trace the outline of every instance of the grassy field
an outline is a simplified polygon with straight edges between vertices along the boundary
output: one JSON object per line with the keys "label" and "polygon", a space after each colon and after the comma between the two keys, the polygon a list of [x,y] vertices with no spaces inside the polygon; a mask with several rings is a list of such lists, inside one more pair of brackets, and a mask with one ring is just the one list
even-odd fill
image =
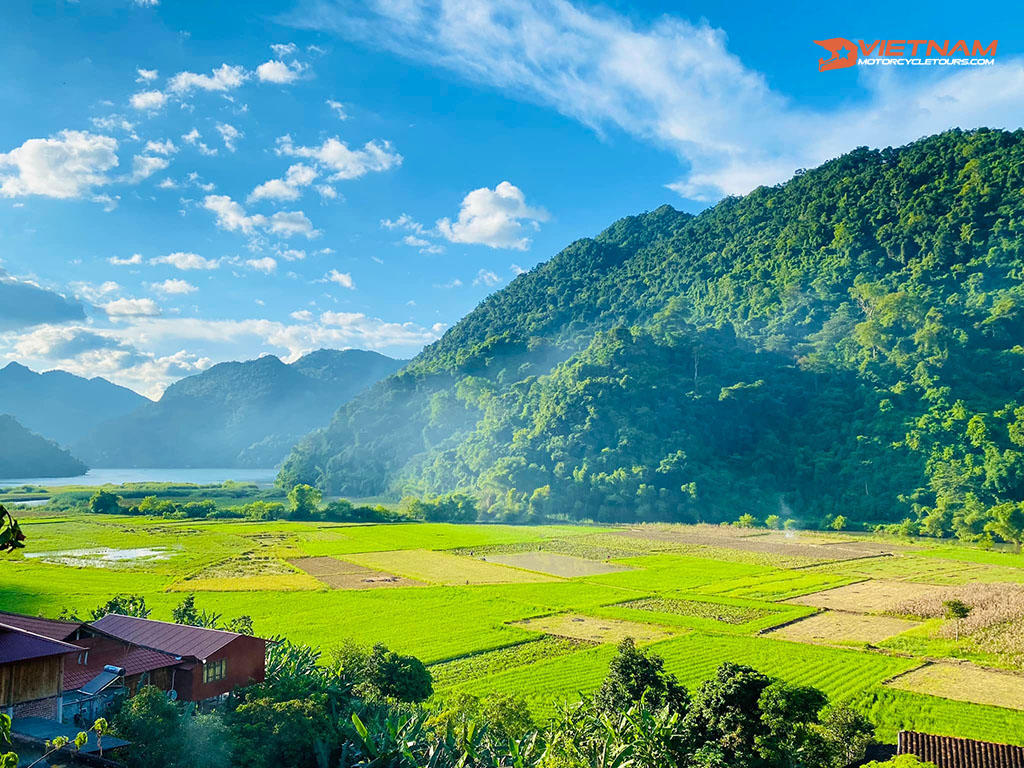
{"label": "grassy field", "polygon": [[970,622],[958,640],[942,616],[912,615],[907,606],[974,582],[998,586],[972,589],[984,597],[1024,582],[1024,556],[916,542],[911,546],[846,535],[800,534],[788,537],[727,528],[667,526],[612,527],[415,524],[368,525],[279,521],[181,520],[71,513],[24,518],[28,549],[0,559],[0,609],[54,616],[64,607],[84,614],[118,593],[143,594],[157,619],[166,619],[185,593],[194,591],[198,607],[230,617],[247,614],[261,636],[281,635],[331,651],[346,640],[384,644],[431,664],[438,696],[511,692],[524,696],[536,718],[550,717],[556,705],[597,689],[620,638],[630,636],[659,653],[682,682],[694,688],[725,660],[745,664],[794,683],[812,685],[870,715],[886,739],[902,728],[1024,744],[1024,628],[1018,616],[983,607],[987,621]]}

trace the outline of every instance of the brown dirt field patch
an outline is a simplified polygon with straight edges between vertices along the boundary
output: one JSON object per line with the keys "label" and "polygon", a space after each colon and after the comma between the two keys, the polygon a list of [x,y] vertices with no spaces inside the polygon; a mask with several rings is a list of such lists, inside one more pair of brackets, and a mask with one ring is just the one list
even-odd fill
{"label": "brown dirt field patch", "polygon": [[707,526],[681,527],[640,526],[619,532],[615,535],[686,545],[704,546],[770,555],[805,559],[808,563],[847,560],[890,554],[882,547],[870,547],[866,549],[862,543],[850,547],[843,542],[825,543],[819,540],[801,541],[799,534],[788,535],[780,533],[752,533],[750,529],[738,529],[734,531],[724,527]]}
{"label": "brown dirt field patch", "polygon": [[1020,710],[1024,710],[1024,677],[964,664],[935,663],[918,668],[887,682],[888,686],[917,693],[927,694],[953,700]]}
{"label": "brown dirt field patch", "polygon": [[908,582],[877,580],[869,580],[789,599],[788,603],[818,607],[855,613],[877,613],[895,611],[900,604],[942,590],[932,585]]}
{"label": "brown dirt field patch", "polygon": [[590,576],[634,570],[628,566],[557,553],[537,551],[507,554],[490,554],[483,557],[487,561],[566,578]]}
{"label": "brown dirt field patch", "polygon": [[289,563],[334,589],[366,589],[423,586],[422,582],[369,568],[353,563],[340,560],[327,556],[303,557],[290,559]]}
{"label": "brown dirt field patch", "polygon": [[612,619],[597,618],[578,614],[558,614],[550,616],[528,619],[512,623],[512,626],[556,636],[599,643],[617,643],[629,636],[639,642],[653,642],[678,635],[666,628],[648,624]]}
{"label": "brown dirt field patch", "polygon": [[891,637],[919,626],[918,622],[897,618],[831,611],[827,611],[781,627],[768,633],[774,638],[799,642],[826,645],[839,645],[853,643],[864,643],[877,644]]}

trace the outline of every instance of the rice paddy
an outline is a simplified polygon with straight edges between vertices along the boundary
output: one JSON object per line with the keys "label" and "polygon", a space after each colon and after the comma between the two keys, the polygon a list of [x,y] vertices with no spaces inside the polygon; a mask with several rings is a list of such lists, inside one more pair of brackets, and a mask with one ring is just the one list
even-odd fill
{"label": "rice paddy", "polygon": [[[246,614],[262,636],[280,635],[330,651],[343,642],[381,643],[431,664],[437,695],[511,693],[524,696],[535,718],[548,718],[557,704],[596,690],[619,641],[628,636],[663,656],[667,669],[692,689],[725,661],[746,664],[793,683],[812,685],[868,714],[886,738],[903,728],[1024,743],[1024,715],[1018,695],[1021,678],[1008,673],[1024,661],[1024,622],[1019,611],[1024,556],[958,547],[887,541],[836,534],[785,534],[714,526],[635,526],[631,528],[428,524],[371,525],[300,522],[195,521],[72,514],[24,519],[29,549],[0,559],[0,609],[55,617],[64,608],[86,613],[117,594],[141,593],[157,619],[167,619],[185,593],[194,592],[197,606],[228,618]],[[976,601],[978,613],[958,629],[946,619],[940,605],[948,594]]]}

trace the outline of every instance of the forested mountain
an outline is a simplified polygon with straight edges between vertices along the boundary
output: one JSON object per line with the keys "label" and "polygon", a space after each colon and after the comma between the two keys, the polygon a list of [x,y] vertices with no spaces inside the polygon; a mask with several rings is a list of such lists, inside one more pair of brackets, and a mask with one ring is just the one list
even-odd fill
{"label": "forested mountain", "polygon": [[667,207],[623,219],[593,239],[580,240],[493,295],[398,373],[342,407],[327,428],[303,439],[285,463],[280,482],[310,481],[341,495],[472,490],[489,516],[517,518],[550,511],[600,520],[735,520],[741,513],[790,515],[815,523],[838,513],[860,521],[920,520],[936,532],[955,528],[968,538],[1002,516],[1020,513],[1024,479],[1024,131],[953,131],[882,152],[860,148],[780,185],[726,200],[694,217]]}
{"label": "forested mountain", "polygon": [[75,443],[105,421],[125,415],[148,401],[145,397],[100,377],[86,379],[61,370],[37,373],[13,361],[0,370],[0,413],[10,414],[29,429],[66,447]]}
{"label": "forested mountain", "polygon": [[318,350],[288,364],[271,355],[245,362],[226,362],[172,384],[157,403],[149,402],[126,416],[106,422],[76,446],[76,451],[96,467],[272,467],[284,458],[295,441],[311,429],[325,422],[336,409],[364,388],[398,370],[405,362],[362,350]]}
{"label": "forested mountain", "polygon": [[0,479],[74,476],[84,474],[88,467],[52,441],[46,439],[24,427],[12,415],[0,415]]}

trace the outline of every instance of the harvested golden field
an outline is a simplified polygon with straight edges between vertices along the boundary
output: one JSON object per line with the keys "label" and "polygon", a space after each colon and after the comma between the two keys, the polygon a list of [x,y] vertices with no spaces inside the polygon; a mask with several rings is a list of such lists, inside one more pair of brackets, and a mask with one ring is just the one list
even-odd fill
{"label": "harvested golden field", "polygon": [[917,627],[920,623],[899,618],[832,611],[826,611],[787,625],[767,633],[774,638],[799,642],[829,645],[858,644],[877,644],[893,636]]}
{"label": "harvested golden field", "polygon": [[928,599],[931,595],[943,593],[943,588],[919,583],[879,580],[869,580],[792,598],[786,602],[847,612],[864,613],[898,612],[897,607],[909,600]]}
{"label": "harvested golden field", "polygon": [[557,614],[550,616],[528,619],[512,623],[512,626],[556,636],[599,643],[617,643],[629,636],[638,642],[653,642],[675,636],[680,633],[656,625],[612,619],[597,618],[578,614]]}
{"label": "harvested golden field", "polygon": [[926,694],[959,701],[1024,710],[1024,677],[1010,673],[999,672],[965,664],[934,663],[922,666],[885,683],[891,687],[913,692]]}
{"label": "harvested golden field", "polygon": [[327,556],[294,558],[289,560],[291,564],[333,589],[367,589],[424,586],[423,582],[366,567]]}
{"label": "harvested golden field", "polygon": [[453,585],[531,583],[558,581],[555,577],[452,554],[442,551],[417,549],[354,554],[345,556],[346,560],[372,569],[379,570],[434,584]]}

